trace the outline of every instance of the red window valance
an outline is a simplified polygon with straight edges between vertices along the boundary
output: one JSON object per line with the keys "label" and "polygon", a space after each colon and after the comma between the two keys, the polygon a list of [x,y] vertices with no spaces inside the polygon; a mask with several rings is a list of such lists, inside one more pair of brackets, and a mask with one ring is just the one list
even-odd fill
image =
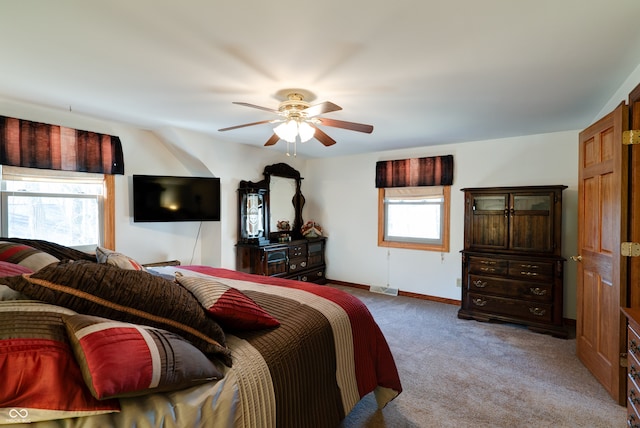
{"label": "red window valance", "polygon": [[0,164],[6,165],[35,168],[110,174],[124,174],[124,163],[121,143],[118,137],[19,119],[0,116]]}
{"label": "red window valance", "polygon": [[403,187],[428,186],[451,185],[453,181],[453,155],[446,155],[444,156],[430,157],[385,161],[378,161],[376,164],[376,188]]}

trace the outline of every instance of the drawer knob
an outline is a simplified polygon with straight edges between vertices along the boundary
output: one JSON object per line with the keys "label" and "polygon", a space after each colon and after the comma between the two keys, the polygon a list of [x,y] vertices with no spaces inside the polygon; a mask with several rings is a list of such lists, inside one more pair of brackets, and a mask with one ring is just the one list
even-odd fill
{"label": "drawer knob", "polygon": [[481,267],[480,270],[487,272],[495,272],[495,268]]}
{"label": "drawer knob", "polygon": [[528,264],[521,264],[521,268],[538,269],[539,267],[540,266]]}
{"label": "drawer knob", "polygon": [[639,376],[637,369],[635,366],[636,365],[632,365],[629,370],[629,377],[633,379],[637,379]]}
{"label": "drawer knob", "polygon": [[473,284],[478,288],[485,288],[487,286],[487,282],[485,281],[484,283],[483,281],[478,279],[479,280],[473,281]]}
{"label": "drawer knob", "polygon": [[640,397],[638,397],[636,392],[634,388],[630,388],[629,395],[629,397],[630,401],[634,404],[639,404],[640,402]]}
{"label": "drawer knob", "polygon": [[307,276],[304,276],[299,279],[302,281],[307,282],[308,280]]}
{"label": "drawer knob", "polygon": [[295,264],[290,264],[290,268],[291,270],[295,270],[297,267],[297,265]]}
{"label": "drawer knob", "polygon": [[473,299],[472,301],[476,306],[480,306],[481,307],[486,305],[487,303],[487,301],[480,298],[475,298],[477,299]]}
{"label": "drawer knob", "polygon": [[538,288],[540,287],[533,288],[534,287],[530,288],[531,293],[538,296],[543,296],[546,294],[547,290],[543,289]]}
{"label": "drawer knob", "polygon": [[306,267],[307,263],[304,261],[300,263],[301,267]]}
{"label": "drawer knob", "polygon": [[323,275],[322,271],[318,271],[316,275],[319,277],[321,277]]}
{"label": "drawer knob", "polygon": [[494,265],[498,262],[494,261],[481,260],[480,262],[481,264],[490,265]]}
{"label": "drawer knob", "polygon": [[536,307],[530,307],[529,309],[530,313],[531,313],[536,316],[544,316],[547,310]]}
{"label": "drawer knob", "polygon": [[520,273],[521,275],[530,276],[536,276],[539,274],[535,272],[523,271],[521,271]]}

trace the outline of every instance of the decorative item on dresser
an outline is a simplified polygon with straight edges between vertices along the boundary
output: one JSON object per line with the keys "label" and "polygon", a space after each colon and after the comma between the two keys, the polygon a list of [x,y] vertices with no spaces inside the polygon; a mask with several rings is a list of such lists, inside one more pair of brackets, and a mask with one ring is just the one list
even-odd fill
{"label": "decorative item on dresser", "polygon": [[622,308],[622,312],[626,315],[628,321],[627,334],[627,427],[640,428],[640,309],[636,308]]}
{"label": "decorative item on dresser", "polygon": [[567,186],[542,186],[473,188],[462,189],[465,193],[465,217],[464,248],[462,252],[462,270],[463,284],[461,308],[458,313],[458,318],[485,321],[493,320],[523,324],[533,331],[549,333],[557,337],[567,338],[567,332],[563,325],[563,264],[565,260],[561,255],[562,192]]}
{"label": "decorative item on dresser", "polygon": [[[264,167],[265,179],[259,182],[241,181],[238,191],[239,211],[239,241],[236,246],[236,271],[325,284],[325,260],[324,255],[326,238],[319,236],[305,238],[302,231],[303,227],[302,210],[305,200],[301,192],[301,177],[299,172],[286,164],[280,163]],[[294,226],[288,228],[282,226],[286,224]]]}

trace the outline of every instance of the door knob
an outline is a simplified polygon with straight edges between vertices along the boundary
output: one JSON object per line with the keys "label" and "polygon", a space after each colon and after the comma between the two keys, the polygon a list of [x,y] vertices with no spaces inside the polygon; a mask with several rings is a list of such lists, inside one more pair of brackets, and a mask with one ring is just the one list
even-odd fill
{"label": "door knob", "polygon": [[582,261],[582,256],[580,255],[576,256],[572,256],[569,258],[573,261],[578,262]]}

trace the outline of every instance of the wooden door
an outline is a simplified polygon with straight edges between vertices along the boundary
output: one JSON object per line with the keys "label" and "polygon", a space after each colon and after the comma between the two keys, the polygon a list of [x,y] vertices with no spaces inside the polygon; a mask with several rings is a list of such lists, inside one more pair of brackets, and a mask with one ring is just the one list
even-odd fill
{"label": "wooden door", "polygon": [[[630,167],[629,174],[629,193],[630,197],[628,222],[629,226],[629,241],[634,242],[640,242],[640,145],[631,145],[629,148]],[[632,257],[627,259],[628,296],[627,307],[640,308],[640,257]],[[629,105],[631,121],[631,129],[637,130],[640,129],[640,84],[629,93]]]}
{"label": "wooden door", "polygon": [[577,356],[619,404],[625,404],[625,371],[620,362],[621,353],[625,353],[625,322],[619,307],[626,305],[626,261],[620,257],[620,243],[626,239],[627,225],[627,197],[628,169],[627,146],[622,146],[622,132],[628,128],[628,110],[626,104],[621,104],[617,109],[580,133],[579,140],[578,249],[581,260],[578,264],[577,287],[577,317],[576,326]]}

